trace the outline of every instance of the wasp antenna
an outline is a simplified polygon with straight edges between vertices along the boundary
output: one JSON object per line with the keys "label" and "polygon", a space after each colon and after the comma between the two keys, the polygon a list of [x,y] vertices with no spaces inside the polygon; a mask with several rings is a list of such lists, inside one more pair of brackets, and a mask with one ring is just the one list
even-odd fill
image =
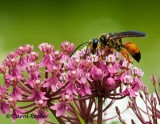
{"label": "wasp antenna", "polygon": [[85,42],[81,44],[70,54],[70,57],[76,52],[78,48],[79,48],[83,45],[88,43],[90,42]]}
{"label": "wasp antenna", "polygon": [[86,55],[87,55],[88,48],[91,42],[88,42],[88,44],[84,55],[84,59],[86,59]]}

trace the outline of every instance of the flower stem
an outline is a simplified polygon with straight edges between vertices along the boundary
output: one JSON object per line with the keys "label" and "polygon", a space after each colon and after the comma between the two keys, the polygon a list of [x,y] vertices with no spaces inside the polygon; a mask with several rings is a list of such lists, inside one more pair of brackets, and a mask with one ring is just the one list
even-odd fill
{"label": "flower stem", "polygon": [[98,97],[98,115],[97,124],[102,124],[102,97],[100,97],[102,96]]}
{"label": "flower stem", "polygon": [[48,102],[48,107],[54,116],[60,124],[65,124],[65,123],[62,119],[61,117],[56,117],[56,111],[51,109],[50,106],[51,108],[52,104],[51,102]]}

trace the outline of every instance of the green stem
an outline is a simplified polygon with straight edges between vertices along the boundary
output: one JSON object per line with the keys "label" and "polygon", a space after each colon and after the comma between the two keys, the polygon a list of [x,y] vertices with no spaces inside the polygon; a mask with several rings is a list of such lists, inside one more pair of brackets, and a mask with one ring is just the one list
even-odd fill
{"label": "green stem", "polygon": [[52,113],[59,123],[60,124],[65,124],[65,123],[62,119],[61,117],[56,117],[56,111],[51,109],[50,106],[51,108],[52,104],[50,101],[48,104],[48,107]]}

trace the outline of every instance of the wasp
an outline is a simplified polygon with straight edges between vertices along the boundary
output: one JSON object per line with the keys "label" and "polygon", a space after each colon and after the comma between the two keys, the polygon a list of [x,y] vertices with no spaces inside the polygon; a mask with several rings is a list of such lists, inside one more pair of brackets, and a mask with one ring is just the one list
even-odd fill
{"label": "wasp", "polygon": [[128,62],[132,63],[132,61],[129,56],[129,54],[138,62],[140,61],[141,57],[140,49],[138,47],[135,43],[131,42],[122,43],[122,38],[131,37],[144,37],[147,35],[143,32],[133,31],[125,31],[127,32],[111,33],[107,33],[100,35],[100,37],[99,38],[95,38],[91,40],[88,42],[83,43],[78,47],[75,50],[70,56],[81,46],[84,44],[88,43],[86,51],[87,51],[89,47],[93,55],[94,54],[96,50],[100,49],[104,50],[104,55],[108,55],[106,54],[110,52],[109,51],[113,52],[114,50],[120,52],[128,61]]}

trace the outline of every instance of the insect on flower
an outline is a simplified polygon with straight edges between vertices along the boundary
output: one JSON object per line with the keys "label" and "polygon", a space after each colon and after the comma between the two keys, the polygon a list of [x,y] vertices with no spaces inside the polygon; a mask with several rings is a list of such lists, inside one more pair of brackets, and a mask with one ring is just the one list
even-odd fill
{"label": "insect on flower", "polygon": [[140,61],[141,57],[140,49],[138,47],[135,43],[131,42],[127,42],[123,44],[122,42],[122,38],[131,37],[145,37],[146,35],[145,33],[136,31],[125,31],[127,32],[111,33],[107,33],[100,35],[100,37],[99,38],[95,38],[89,41],[90,42],[85,42],[78,46],[70,56],[72,56],[75,51],[81,46],[88,43],[87,49],[86,50],[86,54],[89,47],[90,49],[92,54],[94,54],[96,50],[100,50],[98,49],[104,50],[104,55],[106,55],[110,52],[109,51],[113,52],[116,51],[121,52],[124,57],[128,60],[128,62],[132,63],[132,61],[129,56],[129,54],[138,62]]}

